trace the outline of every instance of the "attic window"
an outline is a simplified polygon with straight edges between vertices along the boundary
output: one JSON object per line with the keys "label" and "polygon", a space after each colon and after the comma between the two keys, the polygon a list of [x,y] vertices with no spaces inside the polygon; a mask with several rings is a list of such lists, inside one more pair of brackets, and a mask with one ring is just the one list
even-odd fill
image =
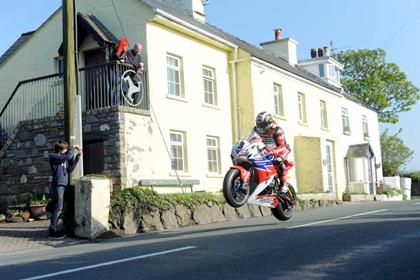
{"label": "attic window", "polygon": [[319,75],[320,77],[324,77],[325,75],[324,64],[319,64]]}

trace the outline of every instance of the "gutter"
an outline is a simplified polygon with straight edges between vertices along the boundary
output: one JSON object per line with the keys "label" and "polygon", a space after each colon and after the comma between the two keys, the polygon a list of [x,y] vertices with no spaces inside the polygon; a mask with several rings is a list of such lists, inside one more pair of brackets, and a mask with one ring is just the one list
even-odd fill
{"label": "gutter", "polygon": [[164,17],[174,22],[194,31],[212,39],[218,42],[235,49],[237,46],[228,41],[210,33],[201,29],[174,16],[155,7],[154,11],[155,13]]}

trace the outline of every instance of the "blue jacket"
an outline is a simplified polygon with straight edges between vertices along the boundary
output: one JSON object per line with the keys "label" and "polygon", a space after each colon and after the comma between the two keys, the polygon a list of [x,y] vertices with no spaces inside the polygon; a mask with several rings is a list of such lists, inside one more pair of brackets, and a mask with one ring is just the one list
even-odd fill
{"label": "blue jacket", "polygon": [[79,160],[80,156],[78,155],[74,158],[76,152],[75,148],[70,148],[66,154],[50,153],[49,158],[50,165],[52,172],[52,187],[61,186],[68,186],[68,173],[72,172],[75,168]]}

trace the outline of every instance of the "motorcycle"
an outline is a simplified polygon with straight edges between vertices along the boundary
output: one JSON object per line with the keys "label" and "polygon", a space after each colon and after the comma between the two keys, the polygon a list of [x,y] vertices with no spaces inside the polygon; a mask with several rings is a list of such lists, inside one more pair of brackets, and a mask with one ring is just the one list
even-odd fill
{"label": "motorcycle", "polygon": [[283,183],[287,188],[287,192],[281,192],[281,184],[276,167],[274,164],[274,156],[268,152],[260,137],[253,133],[248,140],[240,140],[232,147],[231,157],[234,164],[226,174],[224,178],[223,187],[224,198],[229,205],[235,208],[243,206],[246,202],[257,205],[271,208],[272,214],[278,219],[282,221],[288,220],[292,217],[297,201],[296,193],[292,185],[287,182]]}

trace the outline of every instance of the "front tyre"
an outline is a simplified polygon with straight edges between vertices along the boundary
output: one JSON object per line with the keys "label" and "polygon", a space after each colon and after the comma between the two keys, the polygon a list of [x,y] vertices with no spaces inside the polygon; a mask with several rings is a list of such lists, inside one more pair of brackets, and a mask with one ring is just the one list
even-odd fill
{"label": "front tyre", "polygon": [[296,207],[297,199],[296,193],[292,185],[286,182],[288,189],[287,193],[283,196],[280,196],[280,202],[277,208],[271,208],[272,213],[278,220],[285,221],[289,220],[292,216],[295,208]]}
{"label": "front tyre", "polygon": [[231,206],[235,208],[240,207],[245,204],[249,196],[249,189],[243,182],[240,177],[240,171],[236,169],[230,169],[226,174],[224,179],[223,186],[223,191],[224,197],[227,203]]}

